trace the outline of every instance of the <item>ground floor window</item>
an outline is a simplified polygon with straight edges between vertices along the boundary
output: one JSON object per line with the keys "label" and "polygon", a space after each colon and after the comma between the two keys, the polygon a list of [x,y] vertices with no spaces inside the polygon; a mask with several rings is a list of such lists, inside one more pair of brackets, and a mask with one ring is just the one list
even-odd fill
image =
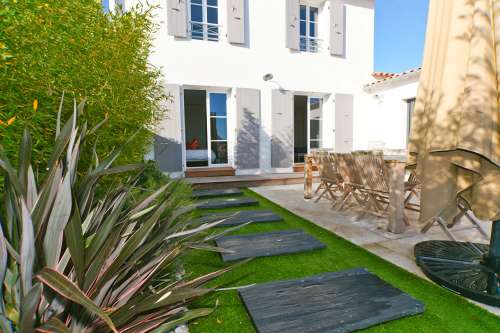
{"label": "ground floor window", "polygon": [[223,92],[212,92],[204,90],[184,90],[184,111],[185,133],[186,167],[204,167],[220,165],[226,165],[228,162],[227,119],[227,94]]}
{"label": "ground floor window", "polygon": [[407,122],[407,137],[409,138],[410,133],[411,129],[411,119],[415,106],[416,100],[415,98],[411,98],[406,100],[407,106],[407,117],[408,121]]}
{"label": "ground floor window", "polygon": [[294,98],[294,163],[304,163],[305,155],[316,149],[322,148],[322,98],[299,95],[295,95]]}

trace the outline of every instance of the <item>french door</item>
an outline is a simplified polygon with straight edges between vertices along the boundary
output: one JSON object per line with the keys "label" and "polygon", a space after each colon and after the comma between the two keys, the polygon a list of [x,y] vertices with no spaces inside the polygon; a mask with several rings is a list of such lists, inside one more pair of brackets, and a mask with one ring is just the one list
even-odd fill
{"label": "french door", "polygon": [[207,126],[208,158],[209,166],[219,166],[228,164],[228,152],[227,119],[227,94],[223,92],[207,92]]}
{"label": "french door", "polygon": [[294,163],[304,163],[305,156],[315,150],[323,147],[322,142],[322,106],[323,100],[319,97],[300,95],[294,95]]}

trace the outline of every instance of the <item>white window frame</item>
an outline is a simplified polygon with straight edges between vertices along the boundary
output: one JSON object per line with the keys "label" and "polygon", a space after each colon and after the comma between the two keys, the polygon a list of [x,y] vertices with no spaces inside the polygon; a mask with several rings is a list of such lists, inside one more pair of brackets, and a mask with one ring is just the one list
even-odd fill
{"label": "white window frame", "polygon": [[[319,34],[319,22],[318,22],[320,10],[319,6],[314,5],[307,3],[300,3],[299,12],[299,44],[301,52],[306,52],[317,53],[320,51],[321,43],[321,39],[318,38]],[[317,11],[317,17],[316,21],[311,21],[311,8],[315,8]],[[301,19],[300,14],[301,8],[302,6],[306,7],[306,17],[305,21]],[[305,36],[301,35],[300,27],[302,22],[306,22],[306,32]],[[316,35],[311,37],[310,25],[312,23],[314,23],[316,28]],[[303,39],[306,44],[304,50],[302,47]]]}
{"label": "white window frame", "polygon": [[[307,103],[307,145],[308,150],[307,153],[310,154],[313,150],[317,150],[322,149],[323,145],[323,127],[322,129],[323,121],[323,106],[324,102],[323,97],[313,96],[308,96]],[[320,104],[319,130],[319,134],[320,138],[318,139],[311,139],[311,99],[318,99]],[[311,148],[311,141],[319,142],[318,148]]]}
{"label": "white window frame", "polygon": [[[192,34],[193,32],[193,24],[202,25],[203,29],[203,38],[202,40],[206,41],[211,41],[216,42],[220,41],[221,29],[221,25],[219,24],[220,20],[220,14],[219,10],[220,6],[220,0],[217,1],[217,6],[209,5],[208,4],[207,0],[202,0],[201,5],[197,4],[193,4],[202,7],[202,22],[194,21],[191,18],[191,11],[192,1],[190,0],[188,5],[189,21],[189,32],[191,39],[198,40],[202,39],[197,38],[193,38]],[[218,23],[216,24],[212,23],[208,23],[208,8],[213,8],[217,9],[218,15]],[[210,28],[217,28],[217,34],[213,33],[214,32],[210,33]]]}
{"label": "white window frame", "polygon": [[408,144],[410,136],[411,128],[411,119],[412,115],[414,112],[416,101],[416,97],[411,97],[413,98],[408,98],[404,100],[406,109],[407,117],[407,137],[407,144]]}
{"label": "white window frame", "polygon": [[[207,121],[207,138],[208,160],[208,167],[224,167],[230,165],[229,152],[229,134],[228,111],[229,113],[228,104],[229,94],[226,90],[213,89],[209,90],[206,90],[206,99]],[[210,94],[226,94],[226,116],[212,116],[210,111],[211,107],[210,102]],[[212,142],[226,142],[227,150],[227,163],[221,164],[212,164]],[[226,118],[226,140],[212,140],[211,135],[211,118],[222,119]]]}

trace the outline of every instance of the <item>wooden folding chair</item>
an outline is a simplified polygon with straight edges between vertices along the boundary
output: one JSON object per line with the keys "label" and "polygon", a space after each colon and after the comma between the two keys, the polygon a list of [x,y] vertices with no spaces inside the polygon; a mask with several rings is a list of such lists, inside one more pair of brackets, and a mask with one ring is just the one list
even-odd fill
{"label": "wooden folding chair", "polygon": [[316,203],[326,194],[328,194],[328,198],[335,204],[337,200],[335,192],[339,190],[340,188],[341,179],[338,173],[335,161],[328,153],[321,153],[319,157],[321,167],[319,168],[320,174],[321,187],[323,191],[315,201]]}
{"label": "wooden folding chair", "polygon": [[406,181],[405,182],[405,208],[411,210],[416,211],[420,211],[420,205],[413,203],[412,200],[415,197],[419,198],[419,191],[421,184],[417,177],[415,173],[415,171],[412,171],[409,176],[408,180]]}
{"label": "wooden folding chair", "polygon": [[[314,151],[311,155],[314,164],[317,168],[321,179],[321,176],[323,172],[323,167],[322,162],[323,156],[327,153],[323,151]],[[320,190],[324,189],[325,185],[323,181],[320,181],[320,183],[314,192],[316,195]]]}
{"label": "wooden folding chair", "polygon": [[355,164],[360,176],[362,184],[361,190],[365,196],[365,205],[368,209],[372,209],[374,214],[381,216],[387,211],[389,203],[389,176],[387,168],[384,161],[382,152],[357,152],[353,154]]}
{"label": "wooden folding chair", "polygon": [[342,154],[334,154],[334,158],[336,162],[338,171],[343,181],[342,185],[343,195],[341,199],[341,204],[339,210],[345,208],[350,199],[354,198],[357,203],[361,205],[364,205],[366,199],[364,198],[362,181],[359,173],[355,163],[353,155],[349,153]]}
{"label": "wooden folding chair", "polygon": [[448,224],[442,217],[436,217],[430,220],[420,231],[424,234],[428,232],[432,226],[437,225],[440,227],[450,240],[457,241],[456,236],[452,233],[452,229],[458,225],[462,221],[462,217],[466,217],[466,218],[472,225],[472,227],[478,231],[484,239],[489,239],[489,235],[483,228],[480,224],[478,219],[474,216],[467,203],[464,199],[458,197],[457,204],[459,212]]}

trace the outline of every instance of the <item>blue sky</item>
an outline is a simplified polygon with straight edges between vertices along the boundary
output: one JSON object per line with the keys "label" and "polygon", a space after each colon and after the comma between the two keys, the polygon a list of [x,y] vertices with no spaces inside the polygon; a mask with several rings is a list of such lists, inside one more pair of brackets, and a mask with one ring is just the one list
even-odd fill
{"label": "blue sky", "polygon": [[375,70],[387,72],[400,72],[412,68],[421,66],[425,36],[428,5],[428,0],[376,0],[375,21]]}

